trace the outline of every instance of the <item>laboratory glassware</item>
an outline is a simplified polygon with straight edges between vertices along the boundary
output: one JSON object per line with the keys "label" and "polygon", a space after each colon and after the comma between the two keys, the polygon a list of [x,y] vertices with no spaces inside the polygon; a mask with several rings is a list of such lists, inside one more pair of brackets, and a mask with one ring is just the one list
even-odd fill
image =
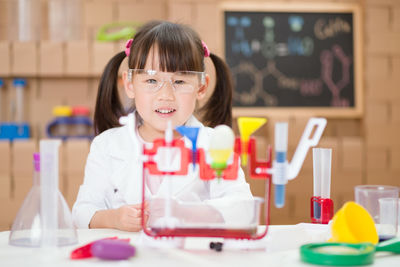
{"label": "laboratory glassware", "polygon": [[77,243],[77,233],[72,221],[72,216],[68,206],[64,198],[58,188],[58,151],[61,141],[59,140],[40,140],[40,154],[34,154],[34,179],[32,188],[28,194],[19,210],[12,226],[9,238],[9,244],[12,245],[26,247],[52,247],[70,245]]}
{"label": "laboratory glassware", "polygon": [[48,11],[49,39],[52,41],[73,41],[80,40],[82,36],[81,32],[82,26],[82,0],[48,0]]}
{"label": "laboratory glassware", "polygon": [[39,41],[41,36],[41,0],[15,0],[13,1],[8,1],[8,32],[9,40],[14,41]]}
{"label": "laboratory glassware", "polygon": [[311,198],[311,223],[317,223],[328,224],[333,217],[333,213],[334,208],[332,199],[330,197],[331,173],[331,169],[332,149],[322,148],[313,148],[313,176],[314,180],[313,189],[313,195]]}

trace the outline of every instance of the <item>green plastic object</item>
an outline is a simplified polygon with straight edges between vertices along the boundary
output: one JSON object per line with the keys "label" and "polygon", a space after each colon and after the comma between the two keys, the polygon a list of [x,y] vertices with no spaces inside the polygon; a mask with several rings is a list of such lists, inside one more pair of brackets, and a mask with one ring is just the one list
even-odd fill
{"label": "green plastic object", "polygon": [[99,41],[114,41],[127,40],[131,38],[136,34],[137,28],[141,26],[141,23],[133,22],[115,22],[113,23],[107,24],[101,27],[98,32],[97,35],[96,39]]}
{"label": "green plastic object", "polygon": [[376,251],[392,252],[393,253],[400,254],[400,238],[395,238],[382,242],[378,243],[376,246]]}
{"label": "green plastic object", "polygon": [[398,254],[400,253],[400,238],[396,238],[379,243],[375,246],[371,243],[361,243],[357,244],[345,243],[333,243],[329,242],[308,244],[301,246],[300,251],[301,260],[308,263],[319,265],[344,266],[355,266],[372,264],[374,260],[374,256],[375,252],[390,252]]}

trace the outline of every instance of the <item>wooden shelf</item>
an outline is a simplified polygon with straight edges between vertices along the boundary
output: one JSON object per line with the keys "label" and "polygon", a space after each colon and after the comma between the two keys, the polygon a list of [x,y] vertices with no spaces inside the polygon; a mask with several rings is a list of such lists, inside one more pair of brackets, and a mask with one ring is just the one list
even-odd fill
{"label": "wooden shelf", "polygon": [[0,55],[2,59],[0,62],[0,78],[25,77],[25,78],[40,77],[56,77],[64,78],[89,77],[99,77],[108,61],[116,54],[120,51],[122,51],[121,44],[112,42],[108,43],[100,42],[76,41],[77,42],[53,42],[49,41],[33,42],[16,42],[0,41]]}

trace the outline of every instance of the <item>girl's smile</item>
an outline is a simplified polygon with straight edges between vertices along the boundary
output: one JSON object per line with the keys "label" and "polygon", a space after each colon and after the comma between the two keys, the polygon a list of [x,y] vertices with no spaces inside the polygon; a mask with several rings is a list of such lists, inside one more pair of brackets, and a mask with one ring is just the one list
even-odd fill
{"label": "girl's smile", "polygon": [[157,108],[155,111],[158,115],[159,116],[163,118],[169,118],[173,116],[175,114],[176,110],[177,109],[165,107],[160,107],[162,108]]}

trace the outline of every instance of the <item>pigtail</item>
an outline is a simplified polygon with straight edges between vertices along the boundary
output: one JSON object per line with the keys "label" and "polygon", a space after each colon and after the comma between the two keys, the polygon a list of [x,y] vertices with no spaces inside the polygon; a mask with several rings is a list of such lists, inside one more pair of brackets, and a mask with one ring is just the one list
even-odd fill
{"label": "pigtail", "polygon": [[106,66],[103,73],[99,84],[96,102],[94,117],[94,124],[95,134],[97,135],[108,129],[115,127],[121,126],[118,118],[126,114],[120,100],[118,92],[118,71],[120,66],[122,62],[126,56],[125,52],[120,52],[111,59]]}
{"label": "pigtail", "polygon": [[210,57],[214,65],[216,72],[216,83],[213,94],[210,97],[206,103],[201,109],[200,111],[202,114],[202,120],[204,124],[210,127],[214,127],[221,124],[232,126],[232,105],[233,83],[231,75],[228,67],[224,61],[211,52]]}

